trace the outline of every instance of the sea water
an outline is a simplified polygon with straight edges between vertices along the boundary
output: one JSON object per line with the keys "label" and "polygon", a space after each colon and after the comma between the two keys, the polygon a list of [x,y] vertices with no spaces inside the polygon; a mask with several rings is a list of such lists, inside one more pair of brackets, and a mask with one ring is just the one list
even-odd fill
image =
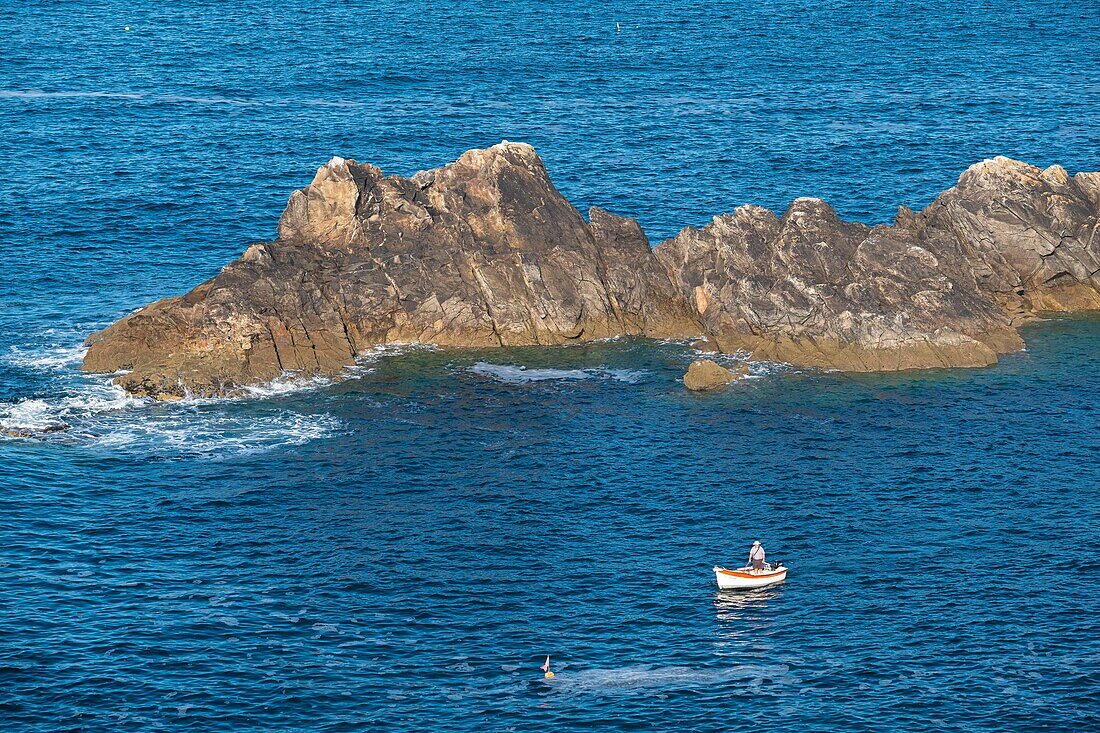
{"label": "sea water", "polygon": [[[583,211],[592,204],[638,218],[654,242],[749,201],[780,210],[798,195],[822,196],[849,219],[888,223],[898,204],[924,207],[969,164],[998,153],[1074,171],[1100,169],[1100,9],[1093,3],[895,2],[543,3],[252,2],[153,7],[105,0],[80,6],[31,1],[0,8],[0,427],[70,429],[30,440],[0,438],[0,721],[9,731],[722,730],[1088,730],[1100,727],[1100,467],[1100,320],[1086,315],[1028,326],[1027,349],[988,369],[855,376],[755,363],[752,377],[712,396],[689,395],[678,380],[696,354],[686,344],[622,340],[573,348],[484,351],[378,350],[340,381],[283,379],[239,399],[150,404],[78,370],[85,336],[151,300],[188,291],[256,241],[271,238],[288,195],[334,154],[407,175],[506,138],[535,144],[557,186]],[[792,568],[786,585],[748,596],[717,593],[711,565],[740,563],[755,538]],[[548,653],[557,677],[546,683],[538,667]]]}

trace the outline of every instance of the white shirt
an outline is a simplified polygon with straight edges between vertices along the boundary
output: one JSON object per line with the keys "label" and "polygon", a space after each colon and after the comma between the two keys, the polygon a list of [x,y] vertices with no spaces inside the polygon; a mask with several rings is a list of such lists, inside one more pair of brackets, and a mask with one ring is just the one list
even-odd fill
{"label": "white shirt", "polygon": [[757,545],[750,549],[750,554],[749,556],[750,560],[754,560],[758,559],[764,562],[765,558],[765,551],[762,545]]}

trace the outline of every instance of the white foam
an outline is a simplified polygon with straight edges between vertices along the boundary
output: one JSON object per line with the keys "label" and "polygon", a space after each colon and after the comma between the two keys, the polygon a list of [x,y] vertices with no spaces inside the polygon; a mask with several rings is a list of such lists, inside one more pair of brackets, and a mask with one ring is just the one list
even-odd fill
{"label": "white foam", "polygon": [[[77,367],[87,352],[82,342],[86,328],[79,331],[50,329],[47,333],[52,345],[13,347],[0,359],[19,367],[33,369],[49,375],[48,395],[0,403],[0,428],[16,433],[28,433],[37,438],[144,455],[199,455],[213,458],[254,453],[281,446],[300,445],[327,435],[341,424],[329,414],[304,414],[262,403],[262,399],[325,388],[335,380],[288,373],[267,384],[248,388],[243,396],[257,401],[252,407],[230,405],[240,399],[189,397],[177,403],[157,403],[151,399],[132,397],[112,382],[115,375],[85,375]],[[349,368],[343,377],[350,378],[370,370],[358,365]]]}
{"label": "white foam", "polygon": [[428,343],[411,343],[399,343],[377,344],[370,351],[364,352],[357,356],[357,362],[361,364],[377,361],[380,357],[393,356],[399,356],[407,354],[427,351],[431,352],[440,350],[437,345]]}
{"label": "white foam", "polygon": [[730,354],[712,352],[696,349],[692,349],[693,358],[709,359],[723,366],[732,367],[747,364],[749,372],[744,378],[749,379],[758,379],[777,374],[796,374],[801,372],[786,362],[758,361],[750,361],[751,352],[740,350]]}
{"label": "white foam", "polygon": [[643,370],[621,369],[608,369],[598,370],[600,374],[605,375],[615,381],[631,384],[636,384],[640,382],[647,376],[648,372]]}
{"label": "white foam", "polygon": [[784,362],[756,361],[749,364],[750,371],[749,378],[761,378],[776,375],[780,375],[801,374],[802,372],[791,364]]}
{"label": "white foam", "polygon": [[97,446],[113,450],[124,449],[131,453],[168,456],[188,455],[212,458],[234,457],[265,452],[274,448],[301,445],[328,435],[339,427],[339,421],[329,414],[307,415],[283,409],[261,416],[220,411],[215,407],[178,404],[167,406],[162,414],[142,416],[113,424],[93,441]]}
{"label": "white foam", "polygon": [[223,402],[241,397],[261,399],[315,391],[330,386],[339,381],[359,378],[374,371],[370,364],[382,356],[402,354],[414,349],[400,345],[399,347],[378,347],[357,359],[356,363],[345,368],[342,373],[334,377],[329,377],[318,375],[304,375],[299,372],[285,371],[278,377],[265,383],[243,387],[243,393],[232,397],[200,398],[189,397],[183,402]]}
{"label": "white foam", "polygon": [[653,339],[659,344],[669,346],[690,346],[696,342],[706,338],[702,335],[696,336],[682,338]]}
{"label": "white foam", "polygon": [[[156,403],[151,399],[130,397],[108,377],[78,375],[79,385],[55,397],[22,399],[12,402],[0,402],[0,429],[38,433],[42,439],[57,439],[109,450],[124,450],[132,454],[162,456],[193,455],[214,458],[252,454],[283,446],[301,445],[331,434],[341,423],[329,414],[303,414],[287,409],[274,409],[262,405],[250,408],[233,406],[228,399],[194,399],[173,403]],[[267,391],[257,387],[257,398],[323,386],[328,380],[308,380],[305,388],[298,382],[281,383]],[[70,428],[55,435],[46,434]]]}
{"label": "white foam", "polygon": [[[356,357],[356,363],[345,368],[341,374],[333,378],[316,375],[305,376],[297,372],[285,372],[279,377],[267,383],[243,387],[244,396],[262,399],[318,390],[345,379],[355,379],[374,372],[372,364],[384,357],[391,357],[424,351],[437,351],[438,347],[431,344],[380,344]],[[212,401],[209,399],[190,399],[187,401]],[[227,398],[214,398],[214,401]]]}
{"label": "white foam", "polygon": [[45,400],[37,399],[27,399],[13,403],[0,403],[0,428],[11,430],[45,431],[58,426],[64,424],[53,415],[49,405]]}
{"label": "white foam", "polygon": [[498,381],[513,384],[522,384],[550,380],[580,380],[592,378],[591,374],[585,370],[574,369],[570,370],[546,368],[542,369],[537,368],[531,369],[521,365],[503,365],[484,362],[478,362],[469,367],[469,371],[476,374],[489,377]]}
{"label": "white foam", "polygon": [[0,428],[43,431],[63,425],[69,425],[94,415],[121,410],[147,401],[129,397],[123,390],[109,381],[90,381],[86,390],[49,399],[36,398],[19,400],[14,402],[0,402]]}
{"label": "white foam", "polygon": [[11,347],[8,355],[4,360],[14,366],[52,371],[57,370],[80,363],[88,350],[83,344],[75,346],[53,346],[36,349],[25,349],[17,347]]}
{"label": "white foam", "polygon": [[248,386],[244,389],[247,396],[258,398],[267,398],[317,390],[333,384],[333,379],[317,376],[304,377],[291,372],[285,372],[282,376],[264,384]]}
{"label": "white foam", "polygon": [[510,384],[524,384],[543,381],[569,381],[593,379],[607,379],[634,384],[640,381],[647,373],[643,371],[624,369],[597,368],[583,369],[531,368],[521,365],[507,365],[478,362],[467,369],[472,373]]}

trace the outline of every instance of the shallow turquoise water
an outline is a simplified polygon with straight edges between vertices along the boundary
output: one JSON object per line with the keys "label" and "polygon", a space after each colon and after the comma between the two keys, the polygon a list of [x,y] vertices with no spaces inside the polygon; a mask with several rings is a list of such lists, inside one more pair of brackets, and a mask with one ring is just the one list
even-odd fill
{"label": "shallow turquoise water", "polygon": [[[255,240],[270,237],[288,194],[334,153],[408,173],[505,138],[536,144],[558,186],[581,209],[595,203],[638,218],[655,240],[749,200],[779,209],[797,195],[822,195],[847,217],[886,222],[897,204],[925,205],[970,163],[996,153],[1076,169],[1100,169],[1100,72],[1094,7],[1028,1],[1005,13],[994,3],[725,3],[716,7],[502,2],[491,12],[467,7],[282,3],[152,10],[104,1],[78,11],[40,2],[0,10],[0,242],[0,422],[8,426],[65,420],[73,429],[42,442],[0,439],[0,716],[10,730],[768,730],[1088,730],[1097,727],[1100,651],[1098,623],[1100,319],[1059,319],[1027,329],[1028,350],[986,370],[850,377],[758,365],[756,377],[714,396],[689,396],[676,381],[693,355],[684,345],[620,342],[557,350],[381,353],[341,384],[271,389],[247,401],[154,405],[128,400],[77,369],[84,335],[154,298],[190,289]],[[786,586],[749,597],[718,595],[709,566],[738,560],[756,537],[793,568]],[[551,653],[559,676],[547,686],[536,667]]]}

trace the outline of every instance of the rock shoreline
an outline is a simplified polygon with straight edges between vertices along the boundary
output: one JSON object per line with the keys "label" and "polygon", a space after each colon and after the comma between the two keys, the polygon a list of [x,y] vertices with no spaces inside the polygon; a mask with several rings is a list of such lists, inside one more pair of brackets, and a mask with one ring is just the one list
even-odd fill
{"label": "rock shoreline", "polygon": [[292,193],[274,241],[254,244],[215,277],[182,296],[159,300],[89,337],[84,371],[127,372],[115,380],[130,393],[168,399],[229,394],[293,371],[305,375],[336,375],[377,344],[418,343],[465,347],[567,344],[619,336],[707,340],[723,352],[748,351],[756,358],[853,371],[985,366],[1024,344],[1016,329],[1043,311],[1100,310],[1100,174],[1038,168],[1002,157],[984,161],[965,170],[957,183],[919,213],[901,206],[892,227],[843,222],[823,200],[797,198],[781,216],[757,206],[742,206],[698,228],[689,226],[654,249],[636,221],[592,207],[586,220],[555,188],[533,147],[505,142],[487,149],[467,151],[453,163],[409,177],[387,176],[374,166],[337,158],[320,168],[310,186]]}

